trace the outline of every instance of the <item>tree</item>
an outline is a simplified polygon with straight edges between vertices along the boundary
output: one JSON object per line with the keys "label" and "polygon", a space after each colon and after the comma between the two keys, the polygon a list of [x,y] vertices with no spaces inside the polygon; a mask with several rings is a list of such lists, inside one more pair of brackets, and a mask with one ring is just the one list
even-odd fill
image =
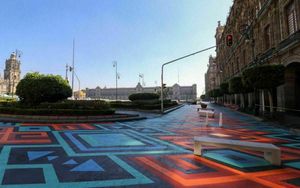
{"label": "tree", "polygon": [[229,94],[229,83],[227,82],[222,82],[224,83],[220,84],[220,88],[222,92],[222,93],[227,94]]}
{"label": "tree", "polygon": [[[278,86],[283,84],[285,79],[284,78],[285,67],[282,65],[277,64],[279,65],[261,65],[253,67],[247,69],[242,73],[243,77],[242,76],[243,81],[249,88],[260,89],[262,90],[262,95],[263,99],[264,97],[263,91],[266,90],[268,91],[270,107],[270,112],[273,112],[273,104],[272,89],[277,87]],[[263,107],[264,109],[264,105],[263,103]]]}
{"label": "tree", "polygon": [[72,90],[66,80],[64,80],[61,76],[57,75],[49,75],[41,74],[37,72],[33,73],[30,73],[26,74],[24,78],[19,82],[16,89],[16,93],[19,97],[21,101],[22,102],[31,105],[37,105],[43,102],[55,102],[66,99],[72,96]]}
{"label": "tree", "polygon": [[221,89],[217,88],[218,89],[214,89],[210,91],[209,92],[209,96],[213,98],[221,97],[223,95]]}
{"label": "tree", "polygon": [[201,95],[200,98],[202,100],[206,99],[205,98],[205,95]]}
{"label": "tree", "polygon": [[229,94],[229,83],[228,82],[224,82],[220,84],[220,88],[222,93],[224,94],[223,97],[223,101],[226,102],[227,102],[227,94]]}

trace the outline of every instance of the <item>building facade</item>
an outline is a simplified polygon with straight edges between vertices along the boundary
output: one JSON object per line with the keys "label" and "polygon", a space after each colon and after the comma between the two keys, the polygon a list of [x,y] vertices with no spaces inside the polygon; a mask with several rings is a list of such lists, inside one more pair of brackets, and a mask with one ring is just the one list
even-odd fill
{"label": "building facade", "polygon": [[[116,100],[116,96],[117,96],[117,100],[128,100],[129,95],[133,94],[134,93],[159,93],[160,91],[160,87],[143,87],[139,82],[136,87],[128,88],[118,88],[116,91],[116,88],[103,88],[97,87],[93,89],[86,88],[86,98],[97,99]],[[172,100],[191,101],[196,101],[197,97],[197,88],[195,83],[191,86],[181,86],[175,83],[172,87],[168,87],[164,90],[166,90],[166,95],[165,97]]]}
{"label": "building facade", "polygon": [[20,70],[20,60],[17,58],[15,53],[12,53],[9,59],[6,60],[5,65],[4,73],[4,77],[0,77],[0,93],[3,94],[13,94],[16,92],[16,88],[20,80],[21,71]]}
{"label": "building facade", "polygon": [[[225,25],[223,26],[218,25],[216,35],[216,79],[221,81],[218,84],[229,81],[233,76],[240,76],[243,70],[256,65],[281,64],[285,66],[285,84],[275,88],[274,95],[275,105],[283,109],[300,109],[300,29],[300,0],[234,0],[234,1]],[[226,45],[226,35],[233,35],[233,45],[230,47]],[[263,91],[259,91],[263,93],[258,96],[260,105],[264,100]]]}
{"label": "building facade", "polygon": [[207,93],[212,90],[217,88],[219,85],[219,81],[217,75],[217,68],[216,61],[215,57],[210,56],[209,58],[209,62],[207,66],[208,66],[207,72],[205,74],[205,92]]}

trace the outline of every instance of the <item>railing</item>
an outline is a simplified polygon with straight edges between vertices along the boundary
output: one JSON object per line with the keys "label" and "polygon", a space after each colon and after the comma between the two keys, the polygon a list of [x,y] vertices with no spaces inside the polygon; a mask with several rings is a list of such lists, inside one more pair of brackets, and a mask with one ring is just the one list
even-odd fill
{"label": "railing", "polygon": [[295,33],[291,35],[287,38],[279,43],[278,47],[278,51],[282,51],[289,47],[290,46],[296,43],[299,43],[300,39],[300,30],[296,31]]}
{"label": "railing", "polygon": [[273,0],[269,0],[268,2],[264,3],[260,10],[258,12],[256,16],[259,20],[259,17],[263,16],[261,15],[266,11],[264,10],[268,10],[267,9],[271,4]]}
{"label": "railing", "polygon": [[[280,107],[273,106],[273,107],[266,105],[264,105],[265,108],[271,108],[280,110],[284,112],[286,111],[295,112],[300,112],[300,109],[294,109],[290,108]],[[255,104],[255,106],[262,107],[264,106],[263,105]]]}

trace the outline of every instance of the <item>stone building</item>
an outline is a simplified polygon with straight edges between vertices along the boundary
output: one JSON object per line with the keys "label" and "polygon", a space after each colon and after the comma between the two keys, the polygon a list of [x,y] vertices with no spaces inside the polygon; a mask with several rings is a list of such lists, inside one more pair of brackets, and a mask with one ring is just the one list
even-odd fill
{"label": "stone building", "polygon": [[21,71],[20,70],[20,60],[17,58],[15,53],[12,53],[9,59],[6,60],[5,65],[4,73],[4,77],[1,77],[0,75],[0,93],[3,94],[14,94],[16,91],[16,87],[20,80]]}
{"label": "stone building", "polygon": [[219,81],[217,75],[217,68],[216,61],[215,57],[210,56],[209,58],[209,62],[207,66],[208,66],[207,72],[205,74],[205,92],[207,93],[212,90],[217,88],[219,85]]}
{"label": "stone building", "polygon": [[[171,87],[167,87],[166,89],[167,93],[167,97],[168,99],[185,101],[196,101],[197,96],[197,92],[196,83],[191,86],[181,86],[177,84],[175,84]],[[118,88],[117,91],[117,99],[120,100],[128,100],[129,95],[130,95],[134,93],[157,93],[160,91],[160,87],[143,87],[139,82],[136,87],[126,88]],[[100,99],[115,100],[116,98],[116,88],[109,88],[103,87],[105,88],[96,87],[95,89],[91,89],[87,88],[86,91],[86,96],[87,98],[96,99]]]}
{"label": "stone building", "polygon": [[[216,77],[220,80],[219,84],[227,81],[236,76],[241,75],[242,71],[251,66],[267,64],[281,64],[286,67],[285,74],[285,84],[275,88],[273,98],[274,96],[275,105],[279,107],[283,110],[286,108],[293,109],[300,109],[300,32],[300,0],[234,0],[234,1],[225,25],[223,26],[218,25],[216,36],[216,59],[217,73]],[[226,46],[226,35],[233,35],[233,45],[230,47]],[[260,91],[257,103],[261,104],[264,100],[264,91]]]}

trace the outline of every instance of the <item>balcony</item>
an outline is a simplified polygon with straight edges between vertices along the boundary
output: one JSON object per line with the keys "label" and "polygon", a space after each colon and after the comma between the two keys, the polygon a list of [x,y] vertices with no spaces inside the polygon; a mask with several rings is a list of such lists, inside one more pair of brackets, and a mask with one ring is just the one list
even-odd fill
{"label": "balcony", "polygon": [[262,63],[267,60],[270,59],[275,51],[275,48],[271,48],[269,49],[264,53],[257,56],[258,62],[261,62]]}
{"label": "balcony", "polygon": [[278,52],[282,52],[291,47],[295,45],[295,44],[299,44],[300,40],[300,30],[297,31],[293,34],[291,35],[287,38],[280,42],[278,46]]}

